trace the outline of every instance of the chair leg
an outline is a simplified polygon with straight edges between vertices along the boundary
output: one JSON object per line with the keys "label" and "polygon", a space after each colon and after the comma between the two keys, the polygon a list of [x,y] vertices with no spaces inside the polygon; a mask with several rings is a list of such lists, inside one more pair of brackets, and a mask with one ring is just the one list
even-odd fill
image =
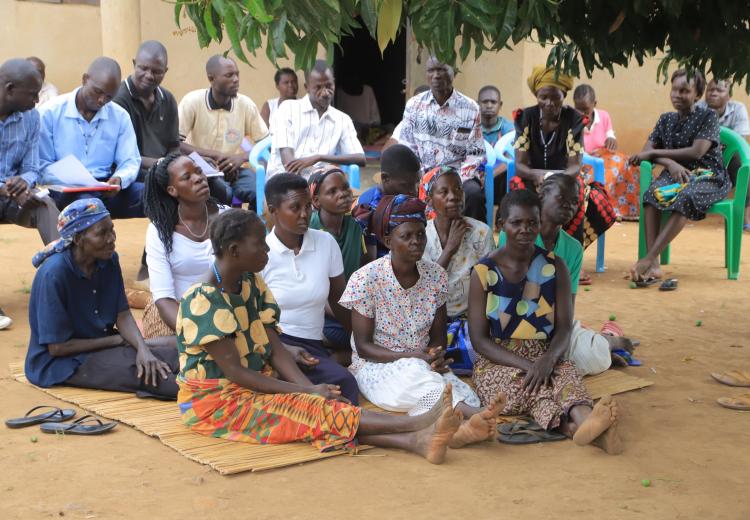
{"label": "chair leg", "polygon": [[601,273],[605,271],[605,264],[604,266],[605,258],[605,239],[606,233],[604,233],[598,237],[597,242],[596,272]]}
{"label": "chair leg", "polygon": [[743,231],[742,227],[744,220],[744,215],[741,215],[739,219],[727,219],[725,226],[731,248],[727,256],[728,266],[727,264],[728,275],[728,279],[736,281],[739,277],[741,250],[741,244],[743,236]]}
{"label": "chair leg", "polygon": [[[671,244],[668,244],[662,252],[660,256],[660,265],[668,265],[670,262],[670,256]],[[660,231],[662,230],[667,222],[671,216],[671,212],[662,212],[661,219],[661,224]]]}

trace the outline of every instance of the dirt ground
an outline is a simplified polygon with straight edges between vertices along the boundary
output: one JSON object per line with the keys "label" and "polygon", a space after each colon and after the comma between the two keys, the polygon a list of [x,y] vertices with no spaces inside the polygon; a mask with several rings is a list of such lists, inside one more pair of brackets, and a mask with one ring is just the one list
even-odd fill
{"label": "dirt ground", "polygon": [[[636,255],[637,224],[616,225],[607,235],[607,273],[593,275],[594,285],[578,296],[577,317],[594,326],[614,315],[627,332],[643,342],[637,354],[645,366],[627,370],[655,381],[652,387],[618,396],[623,412],[620,430],[627,450],[614,458],[592,447],[578,448],[570,442],[516,447],[491,443],[451,452],[444,466],[432,466],[413,455],[391,450],[371,450],[358,457],[341,457],[268,472],[225,477],[184,458],[159,442],[121,424],[113,434],[92,438],[46,436],[35,429],[15,430],[0,428],[0,519],[31,518],[163,519],[195,517],[208,518],[425,518],[430,517],[493,518],[704,519],[750,519],[750,414],[719,408],[715,398],[741,392],[715,383],[709,376],[710,371],[739,367],[750,369],[750,328],[747,311],[750,306],[750,237],[745,235],[741,281],[728,281],[723,266],[723,232],[718,218],[689,226],[673,245],[673,262],[665,272],[681,280],[677,292],[661,293],[656,288],[631,290],[623,276]],[[9,379],[7,364],[24,358],[29,330],[27,319],[28,294],[34,274],[29,258],[40,246],[35,231],[5,225],[0,227],[0,306],[16,321],[11,329],[0,332],[0,364],[1,418],[19,416],[38,403],[64,405],[39,391]],[[118,247],[127,282],[133,278],[141,254],[146,220],[117,221]],[[584,268],[594,271],[594,247],[586,253]],[[643,478],[651,480],[651,487],[642,486]]]}

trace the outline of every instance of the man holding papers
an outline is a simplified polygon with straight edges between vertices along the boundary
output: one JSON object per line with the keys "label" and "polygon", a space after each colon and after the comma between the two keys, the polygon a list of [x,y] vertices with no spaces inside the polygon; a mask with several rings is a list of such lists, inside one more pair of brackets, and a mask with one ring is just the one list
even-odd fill
{"label": "man holding papers", "polygon": [[[62,168],[57,162],[66,159],[63,164],[67,168],[74,162],[66,156],[72,155],[96,180],[111,186],[110,191],[101,191],[103,186],[93,186],[90,191],[73,193],[53,191],[53,196],[59,208],[63,208],[77,198],[99,194],[113,219],[143,217],[142,200],[143,183],[136,182],[141,159],[132,123],[127,111],[111,101],[118,91],[121,79],[120,67],[114,60],[104,57],[95,59],[83,77],[82,86],[71,92],[60,96],[41,107],[41,131],[39,151],[43,184],[71,186],[54,173]],[[82,182],[78,185],[94,184]],[[86,175],[75,175],[81,178]]]}

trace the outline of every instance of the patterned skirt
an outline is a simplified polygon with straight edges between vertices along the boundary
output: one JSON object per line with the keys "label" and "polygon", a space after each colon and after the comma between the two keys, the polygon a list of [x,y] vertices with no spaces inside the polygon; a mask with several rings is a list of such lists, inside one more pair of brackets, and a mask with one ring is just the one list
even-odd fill
{"label": "patterned skirt", "polygon": [[165,336],[173,336],[176,334],[174,330],[169,327],[162,319],[154,302],[150,301],[146,306],[144,310],[142,322],[143,330],[143,337],[146,339]]}
{"label": "patterned skirt", "polygon": [[[628,157],[621,152],[610,151],[605,148],[601,148],[592,152],[592,155],[603,159],[605,168],[605,186],[616,215],[624,220],[638,221],[639,217],[640,205],[640,187],[639,183],[640,173],[640,167],[627,162]],[[589,165],[583,165],[582,172],[587,183],[593,181],[593,168]]]}
{"label": "patterned skirt", "polygon": [[731,181],[726,173],[722,172],[721,175],[701,177],[686,184],[672,200],[666,208],[661,205],[655,195],[655,190],[676,182],[665,168],[658,178],[654,180],[644,195],[643,203],[653,206],[662,211],[673,211],[681,214],[691,221],[698,221],[704,219],[707,212],[713,204],[722,200],[727,196],[732,187]]}
{"label": "patterned skirt", "polygon": [[279,394],[267,394],[257,393],[224,379],[187,380],[178,377],[179,390],[177,398],[183,422],[192,430],[203,435],[254,444],[279,444],[295,442],[309,442],[321,451],[342,447],[352,449],[356,448],[355,436],[358,429],[361,413],[360,408],[342,402],[327,400],[320,396],[301,393]]}
{"label": "patterned skirt", "polygon": [[[572,407],[578,405],[592,405],[593,403],[573,363],[562,359],[556,364],[551,380],[551,385],[543,387],[536,395],[525,395],[522,384],[525,374],[521,369],[495,364],[478,354],[474,369],[473,380],[482,404],[490,403],[499,392],[505,393],[508,399],[503,415],[531,415],[538,424],[548,430],[559,427],[562,417],[567,414]],[[505,348],[526,359],[534,361],[546,352],[549,346],[549,340],[502,340],[497,348]]]}

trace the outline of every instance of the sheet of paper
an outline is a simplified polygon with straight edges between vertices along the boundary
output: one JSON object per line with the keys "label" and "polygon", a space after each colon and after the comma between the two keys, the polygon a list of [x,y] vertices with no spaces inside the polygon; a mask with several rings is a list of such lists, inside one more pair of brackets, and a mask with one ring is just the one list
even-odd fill
{"label": "sheet of paper", "polygon": [[242,139],[241,145],[241,149],[245,152],[249,154],[253,147],[253,145],[246,137]]}
{"label": "sheet of paper", "polygon": [[194,162],[198,166],[199,166],[206,177],[223,177],[224,173],[216,169],[207,162],[201,155],[196,152],[192,152],[189,156]]}
{"label": "sheet of paper", "polygon": [[82,163],[73,155],[68,155],[60,160],[48,166],[48,172],[57,179],[65,186],[79,186],[84,187],[106,185],[106,183],[96,180]]}

